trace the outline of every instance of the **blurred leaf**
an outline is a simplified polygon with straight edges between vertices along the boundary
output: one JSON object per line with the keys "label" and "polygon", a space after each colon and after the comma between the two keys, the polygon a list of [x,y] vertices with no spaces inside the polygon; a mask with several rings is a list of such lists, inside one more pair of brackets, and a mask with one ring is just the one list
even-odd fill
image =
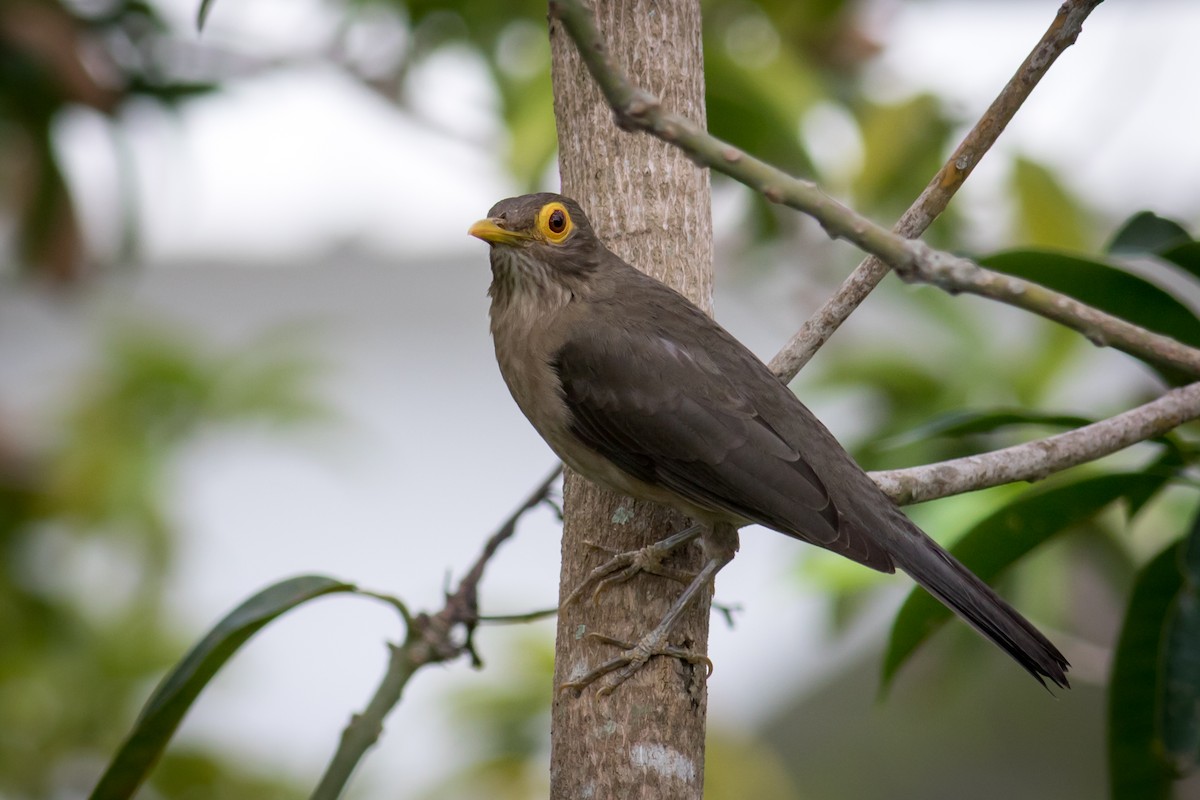
{"label": "blurred leaf", "polygon": [[297,800],[309,797],[309,793],[297,777],[275,775],[268,765],[260,763],[245,766],[180,746],[174,751],[165,753],[142,796],[164,798],[179,798],[183,800]]}
{"label": "blurred leaf", "polygon": [[1176,222],[1159,216],[1150,211],[1141,211],[1129,218],[1117,232],[1106,246],[1104,252],[1116,255],[1156,254],[1182,243],[1191,241],[1191,237],[1185,229]]}
{"label": "blurred leaf", "polygon": [[490,669],[482,681],[455,691],[448,706],[455,729],[464,732],[459,741],[459,754],[465,762],[451,776],[420,795],[428,800],[448,798],[488,798],[492,800],[521,800],[549,795],[544,760],[549,748],[549,716],[553,693],[554,652],[552,635],[543,628],[526,630],[516,637],[508,637],[508,643],[498,662],[489,660]]}
{"label": "blurred leaf", "polygon": [[[1166,477],[1141,473],[1119,473],[1084,478],[1048,488],[1033,489],[978,523],[951,548],[950,552],[980,578],[989,583],[1004,570],[1056,535],[1091,518],[1108,505],[1137,489],[1165,484]],[[886,687],[903,664],[927,638],[951,616],[951,612],[919,586],[909,596],[901,608],[894,622],[883,667],[882,683]]]}
{"label": "blurred leaf", "polygon": [[1188,537],[1179,544],[1175,568],[1181,573],[1179,589],[1164,624],[1161,718],[1160,724],[1166,758],[1177,775],[1187,775],[1194,771],[1200,756],[1200,515],[1198,513]]}
{"label": "blurred leaf", "polygon": [[[56,423],[51,436],[20,437],[20,448],[10,451],[11,440],[0,436],[0,713],[0,796],[43,798],[79,795],[69,767],[81,754],[115,749],[113,726],[133,703],[144,700],[146,681],[163,673],[179,656],[183,628],[164,599],[176,550],[167,502],[173,461],[192,437],[205,428],[244,422],[289,422],[305,417],[314,406],[307,386],[312,370],[293,337],[274,335],[227,353],[206,351],[178,332],[143,326],[110,340],[101,361],[84,379],[62,386],[45,416]],[[244,783],[230,758],[201,754],[217,771],[212,778],[226,787],[221,797],[251,797],[236,791]],[[154,785],[155,796],[177,798],[207,796],[165,782]]]}
{"label": "blurred leaf", "polygon": [[[1190,457],[1180,439],[1169,433],[1152,441],[1165,445],[1165,451],[1161,456],[1142,470],[1143,474],[1150,475],[1158,474],[1170,479],[1180,474],[1183,469],[1195,457]],[[1149,483],[1132,487],[1126,496],[1129,518],[1133,520],[1158,493],[1162,487]]]}
{"label": "blurred leaf", "polygon": [[[838,601],[847,600],[849,605],[835,610],[835,622],[847,622],[856,608],[854,599],[865,589],[878,585],[881,576],[872,570],[864,569],[858,564],[845,558],[819,550],[812,552],[804,552],[802,557],[797,560],[797,574],[807,586],[814,586],[823,594],[830,596]],[[839,620],[836,615],[842,615]]]}
{"label": "blurred leaf", "polygon": [[1167,249],[1159,253],[1160,257],[1173,263],[1185,270],[1194,277],[1200,279],[1200,242],[1190,241]]}
{"label": "blurred leaf", "polygon": [[896,104],[865,104],[856,112],[863,138],[863,165],[854,185],[854,194],[861,211],[895,212],[897,216],[911,200],[923,191],[929,176],[938,172],[952,126],[943,111],[941,102],[932,95],[921,95]]}
{"label": "blurred leaf", "polygon": [[865,60],[876,54],[879,47],[863,17],[853,11],[855,0],[808,0],[798,3],[793,0],[757,0],[753,2],[731,2],[727,0],[703,0],[705,29],[715,36],[727,29],[726,21],[717,15],[722,8],[749,9],[765,14],[779,35],[782,49],[811,64],[822,72],[841,77],[851,74]]}
{"label": "blurred leaf", "polygon": [[133,78],[128,82],[128,89],[141,96],[155,100],[167,107],[174,107],[180,105],[187,100],[213,93],[219,88],[219,84],[205,81],[191,82],[176,81],[164,82],[159,76],[153,79]]}
{"label": "blurred leaf", "polygon": [[740,9],[730,6],[724,10],[714,9],[715,19],[704,27],[710,32],[705,45],[705,73],[707,114],[712,134],[793,174],[814,175],[814,166],[799,136],[801,116],[816,102],[824,99],[824,93],[812,70],[787,49],[781,49],[766,63],[748,64],[732,55],[721,34],[743,23],[745,16]]}
{"label": "blurred leaf", "polygon": [[[866,387],[883,398],[891,405],[898,408],[917,407],[933,402],[945,391],[944,372],[922,363],[906,360],[904,353],[886,348],[849,352],[835,360],[823,365],[823,383],[828,386],[841,387]],[[905,370],[895,368],[898,361],[905,363]]]}
{"label": "blurred leaf", "polygon": [[214,419],[222,421],[247,421],[254,420],[280,424],[301,424],[322,421],[329,417],[329,409],[313,392],[312,388],[319,365],[310,357],[299,350],[299,343],[285,331],[269,334],[226,356],[211,357],[200,367],[209,374],[212,384],[208,411]]}
{"label": "blurred leaf", "polygon": [[506,657],[513,662],[505,665],[506,678],[502,685],[482,685],[466,687],[455,694],[451,707],[457,722],[465,728],[479,733],[478,741],[486,759],[529,759],[548,744],[545,722],[553,696],[554,649],[553,642],[544,631],[530,629],[514,640]]}
{"label": "blurred leaf", "polygon": [[131,530],[159,535],[162,515],[157,505],[166,463],[183,441],[206,425],[255,422],[282,424],[310,422],[320,417],[323,408],[310,389],[315,368],[311,361],[297,353],[295,343],[274,333],[228,354],[206,352],[179,332],[151,326],[129,327],[112,341],[105,363],[80,394],[67,420],[67,442],[48,464],[42,500],[47,513],[92,526],[133,523]]}
{"label": "blurred leaf", "polygon": [[1151,561],[1137,577],[1116,647],[1109,692],[1108,749],[1112,800],[1164,800],[1169,796],[1172,773],[1162,756],[1161,743],[1156,730],[1156,712],[1160,697],[1163,621],[1182,584],[1179,566],[1181,545],[1172,544]]}
{"label": "blurred leaf", "polygon": [[212,7],[214,0],[201,0],[197,11],[196,26],[198,32],[203,30]]}
{"label": "blurred leaf", "polygon": [[203,689],[229,658],[259,630],[281,615],[310,600],[333,593],[354,592],[357,587],[324,576],[308,575],[285,580],[268,587],[247,600],[218,623],[162,681],[144,707],[132,730],[90,796],[94,800],[120,800],[131,797],[153,768],[184,716]]}
{"label": "blurred leaf", "polygon": [[515,84],[508,81],[502,81],[502,108],[510,142],[506,156],[508,168],[531,192],[538,189],[557,151],[557,138],[554,121],[552,87],[547,53],[546,67],[535,76]]}
{"label": "blurred leaf", "polygon": [[[1044,401],[1046,396],[1062,385],[1063,376],[1070,374],[1079,355],[1087,346],[1087,342],[1074,331],[1051,322],[1038,320],[1032,325],[1036,338],[1020,353],[1011,354],[1007,363],[1012,364],[1007,376],[1017,402],[1033,406]],[[987,360],[983,359],[983,366],[987,367]]]}
{"label": "blurred leaf", "polygon": [[[1194,347],[1200,346],[1200,321],[1190,308],[1164,289],[1145,279],[1106,262],[1053,252],[1033,250],[1015,250],[992,255],[980,260],[983,266],[1048,287],[1142,327],[1168,336]],[[1192,378],[1168,369],[1153,367],[1174,385],[1190,382]]]}
{"label": "blurred leaf", "polygon": [[744,738],[713,731],[706,741],[704,800],[793,800],[803,796],[775,746],[766,741]]}
{"label": "blurred leaf", "polygon": [[987,410],[955,410],[935,416],[925,423],[877,444],[879,448],[896,447],[936,437],[959,437],[990,433],[1014,426],[1034,425],[1068,429],[1078,428],[1093,423],[1093,419],[1077,416],[1053,414],[1021,409]]}
{"label": "blurred leaf", "polygon": [[1090,243],[1086,231],[1090,228],[1079,205],[1052,172],[1042,165],[1024,158],[1015,160],[1012,184],[1018,211],[1016,239],[1029,247],[1045,247],[1078,250],[1086,249]]}
{"label": "blurred leaf", "polygon": [[65,179],[53,148],[49,146],[50,133],[48,125],[37,148],[36,167],[32,170],[37,177],[18,227],[17,252],[24,266],[38,266],[44,273],[58,281],[69,282],[81,274],[84,245],[83,237]]}

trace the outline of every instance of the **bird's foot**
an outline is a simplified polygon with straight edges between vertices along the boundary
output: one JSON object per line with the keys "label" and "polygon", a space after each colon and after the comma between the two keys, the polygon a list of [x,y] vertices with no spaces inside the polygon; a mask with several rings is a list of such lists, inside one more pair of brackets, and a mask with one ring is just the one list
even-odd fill
{"label": "bird's foot", "polygon": [[564,607],[578,600],[590,587],[594,587],[591,593],[591,599],[594,603],[601,593],[612,586],[625,582],[642,572],[670,579],[686,585],[696,576],[692,573],[668,567],[663,562],[668,555],[700,534],[703,530],[698,526],[693,526],[667,538],[633,551],[619,552],[589,541],[587,545],[610,555],[609,560],[592,570],[588,575],[571,593],[563,603]]}
{"label": "bird's foot", "polygon": [[662,561],[671,551],[659,548],[659,542],[634,551],[618,552],[587,541],[589,546],[610,554],[609,560],[592,570],[584,580],[572,592],[565,601],[564,605],[577,601],[591,587],[591,602],[596,602],[600,594],[612,586],[628,581],[640,573],[646,573],[670,579],[686,585],[695,576],[691,573],[667,567]]}
{"label": "bird's foot", "polygon": [[707,675],[712,675],[713,662],[704,654],[667,644],[665,640],[666,631],[661,626],[634,644],[597,633],[589,633],[587,637],[623,649],[622,653],[583,675],[559,685],[559,691],[572,690],[578,693],[599,679],[611,673],[616,673],[612,680],[597,690],[599,696],[608,695],[647,664],[650,659],[656,656],[677,658],[693,665],[705,665]]}
{"label": "bird's foot", "polygon": [[713,580],[718,571],[728,562],[731,556],[727,556],[710,558],[675,601],[656,627],[634,645],[598,633],[589,633],[587,637],[621,648],[623,653],[583,675],[560,685],[559,690],[571,689],[578,692],[602,677],[615,672],[615,678],[597,692],[602,696],[608,694],[639,670],[654,656],[664,656],[678,658],[691,664],[704,664],[709,675],[714,665],[705,654],[668,644],[667,638],[684,612]]}

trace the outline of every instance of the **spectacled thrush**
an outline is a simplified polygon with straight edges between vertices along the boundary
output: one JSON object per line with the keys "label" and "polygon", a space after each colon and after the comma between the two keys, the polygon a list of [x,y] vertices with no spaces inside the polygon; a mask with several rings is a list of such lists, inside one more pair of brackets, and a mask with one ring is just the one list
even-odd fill
{"label": "spectacled thrush", "polygon": [[[829,550],[884,573],[901,569],[1039,680],[1067,687],[1067,659],[1032,624],[910,521],[872,481],[811,411],[740,342],[682,295],[624,262],[600,241],[579,204],[558,194],[542,193],[501,200],[468,233],[489,243],[492,270],[490,324],[500,371],[518,406],[555,453],[582,476],[621,493],[674,506],[698,525],[662,542],[656,556],[700,533],[706,546],[706,563],[659,625],[622,655],[571,684],[578,688],[615,669],[622,681],[654,655],[688,655],[667,643],[670,628],[681,611],[734,555],[737,528],[753,522]],[[642,564],[645,559],[628,557],[616,567]]]}

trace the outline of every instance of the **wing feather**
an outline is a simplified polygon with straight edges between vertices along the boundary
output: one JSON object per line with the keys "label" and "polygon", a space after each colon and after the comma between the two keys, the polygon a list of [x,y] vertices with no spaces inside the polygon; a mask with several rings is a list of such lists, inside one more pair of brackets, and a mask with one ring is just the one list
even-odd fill
{"label": "wing feather", "polygon": [[[685,343],[661,326],[654,330],[633,320],[627,327],[597,326],[563,344],[552,363],[560,379],[564,401],[570,413],[572,434],[641,482],[671,490],[697,506],[760,523],[834,551],[878,569],[892,571],[892,561],[866,531],[840,513],[827,487],[804,457],[805,442],[792,440],[756,404],[756,399],[728,377],[740,373],[716,362],[703,348]],[[739,345],[737,353],[765,371],[761,363]],[[790,404],[807,413],[793,396]],[[782,392],[791,393],[771,377]]]}

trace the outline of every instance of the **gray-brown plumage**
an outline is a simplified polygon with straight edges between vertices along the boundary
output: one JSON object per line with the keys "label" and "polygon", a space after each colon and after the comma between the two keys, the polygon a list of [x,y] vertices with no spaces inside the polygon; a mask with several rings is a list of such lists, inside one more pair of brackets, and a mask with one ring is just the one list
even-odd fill
{"label": "gray-brown plumage", "polygon": [[502,200],[469,232],[491,244],[491,325],[500,372],[524,414],[563,461],[586,477],[625,494],[672,505],[703,524],[761,524],[887,573],[900,568],[1037,677],[1066,687],[1067,660],[1038,630],[905,517],[850,457],[820,421],[752,353],[683,296],[625,263],[600,242],[579,205],[566,197],[545,193]]}

